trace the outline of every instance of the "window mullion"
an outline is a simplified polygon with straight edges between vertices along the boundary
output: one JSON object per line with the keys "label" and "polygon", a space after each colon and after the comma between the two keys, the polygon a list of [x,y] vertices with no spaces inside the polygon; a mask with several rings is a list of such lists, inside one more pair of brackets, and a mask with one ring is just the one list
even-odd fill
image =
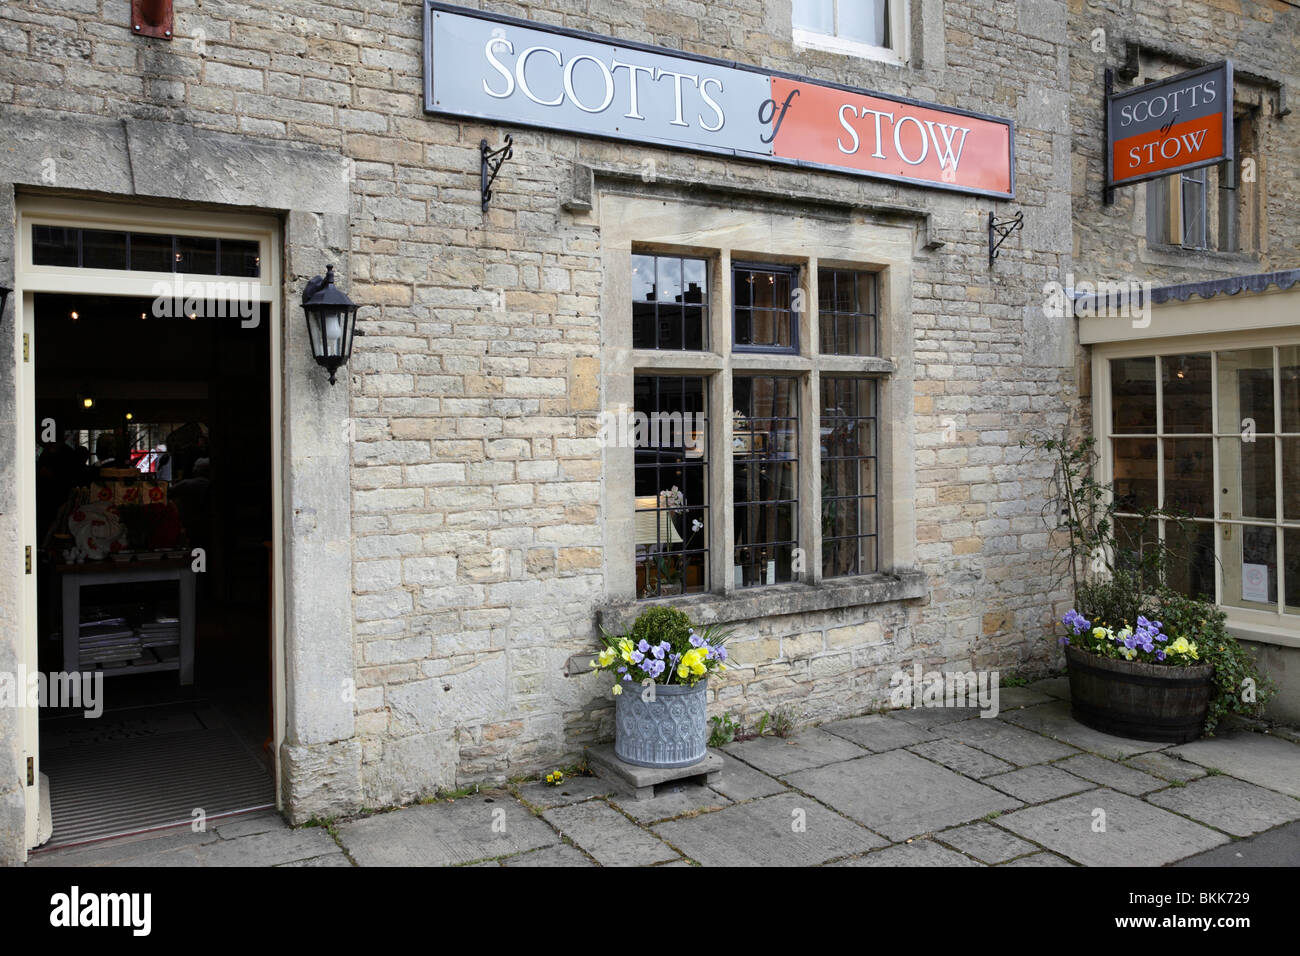
{"label": "window mullion", "polygon": [[713,591],[731,595],[737,590],[734,579],[735,514],[734,509],[735,475],[733,447],[733,413],[734,409],[732,355],[733,302],[732,273],[730,251],[725,249],[720,252],[715,287],[718,293],[713,303],[711,322],[713,349],[721,357],[722,370],[711,378],[710,402],[717,402],[711,406],[710,436],[713,443],[713,479],[710,483],[712,528],[716,536],[710,553]]}

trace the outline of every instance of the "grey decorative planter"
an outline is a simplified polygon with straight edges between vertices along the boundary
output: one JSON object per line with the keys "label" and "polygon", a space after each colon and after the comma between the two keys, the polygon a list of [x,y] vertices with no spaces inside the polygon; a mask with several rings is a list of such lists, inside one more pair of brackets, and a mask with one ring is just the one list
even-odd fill
{"label": "grey decorative planter", "polygon": [[622,761],[636,766],[669,769],[687,767],[699,762],[706,756],[708,733],[706,699],[707,677],[694,685],[654,685],[655,697],[653,701],[642,700],[642,694],[647,688],[631,683],[626,683],[624,692],[616,698],[615,754]]}
{"label": "grey decorative planter", "polygon": [[1201,734],[1209,703],[1214,666],[1206,664],[1186,667],[1175,667],[1100,657],[1068,645],[1065,649],[1071,695],[1072,715],[1081,723],[1111,735],[1154,742],[1183,743],[1197,739]]}

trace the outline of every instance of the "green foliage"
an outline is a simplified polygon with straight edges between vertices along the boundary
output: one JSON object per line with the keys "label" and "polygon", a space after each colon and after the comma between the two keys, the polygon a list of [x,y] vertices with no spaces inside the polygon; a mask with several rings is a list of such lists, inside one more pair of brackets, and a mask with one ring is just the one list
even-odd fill
{"label": "green foliage", "polygon": [[[1209,736],[1227,715],[1257,716],[1275,689],[1249,650],[1227,632],[1224,613],[1212,603],[1190,597],[1170,589],[1166,569],[1177,555],[1166,541],[1179,529],[1189,538],[1187,516],[1167,510],[1151,509],[1134,511],[1128,536],[1117,535],[1116,513],[1119,509],[1110,486],[1096,480],[1097,454],[1093,437],[1076,440],[1041,435],[1021,444],[1036,448],[1055,459],[1050,508],[1057,509],[1055,527],[1068,535],[1067,561],[1077,611],[1096,626],[1118,629],[1136,627],[1140,615],[1161,623],[1170,642],[1183,638],[1196,647],[1193,654],[1167,654],[1163,662],[1174,667],[1201,663],[1214,664],[1213,691],[1203,731]],[[1078,643],[1084,650],[1097,650],[1085,640]]]}
{"label": "green foliage", "polygon": [[733,719],[731,714],[729,712],[710,718],[712,729],[708,743],[709,747],[721,747],[734,741],[737,734],[741,729],[741,725]]}
{"label": "green foliage", "polygon": [[1197,645],[1201,660],[1215,667],[1210,704],[1204,727],[1205,733],[1211,736],[1219,723],[1231,713],[1250,718],[1259,716],[1264,703],[1274,695],[1276,688],[1270,678],[1261,671],[1254,655],[1227,631],[1225,613],[1215,605],[1189,598],[1175,592],[1165,592],[1161,597],[1161,618],[1168,633],[1185,636]]}
{"label": "green foliage", "polygon": [[789,705],[782,705],[773,712],[771,718],[771,732],[780,738],[788,738],[793,734],[796,726],[797,716],[793,707]]}
{"label": "green foliage", "polygon": [[648,609],[638,616],[627,636],[635,644],[642,640],[653,645],[665,640],[679,653],[689,649],[689,637],[692,627],[689,617],[681,610],[669,607],[654,607]]}

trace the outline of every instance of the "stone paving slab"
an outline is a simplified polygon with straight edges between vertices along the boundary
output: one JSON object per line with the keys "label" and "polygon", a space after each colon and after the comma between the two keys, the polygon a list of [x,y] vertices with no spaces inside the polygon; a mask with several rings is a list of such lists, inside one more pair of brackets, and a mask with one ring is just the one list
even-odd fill
{"label": "stone paving slab", "polygon": [[940,739],[907,748],[911,752],[937,762],[952,770],[970,776],[980,778],[1015,769],[1015,765],[951,739]]}
{"label": "stone paving slab", "polygon": [[1207,771],[1199,765],[1180,758],[1164,751],[1158,751],[1134,756],[1123,762],[1125,765],[1172,782],[1177,781],[1187,782],[1205,776]]}
{"label": "stone paving slab", "polygon": [[886,841],[799,794],[785,793],[740,804],[715,812],[668,822],[654,827],[655,832],[692,859],[706,866],[807,866],[886,845]]}
{"label": "stone paving slab", "polygon": [[736,802],[775,794],[788,789],[784,784],[724,752],[723,756],[723,767],[716,780],[709,787]]}
{"label": "stone paving slab", "polygon": [[849,741],[820,729],[812,728],[788,738],[760,737],[727,745],[724,750],[744,762],[768,774],[783,777],[793,772],[859,757],[864,753],[864,749]]}
{"label": "stone paving slab", "polygon": [[607,796],[615,791],[615,787],[609,782],[593,776],[567,777],[561,786],[554,786],[543,780],[521,785],[518,789],[519,796],[528,803],[543,810],[585,801],[594,798]]}
{"label": "stone paving slab", "polygon": [[935,735],[929,731],[906,722],[879,715],[867,715],[821,725],[820,729],[851,741],[873,752],[881,752],[904,747],[934,739]]}
{"label": "stone paving slab", "polygon": [[1015,725],[1057,739],[1080,749],[1118,760],[1138,754],[1168,748],[1168,744],[1143,741],[1109,735],[1080,724],[1071,715],[1069,702],[1056,701],[1051,703],[1008,712],[1002,718]]}
{"label": "stone paving slab", "polygon": [[568,837],[603,866],[640,866],[677,859],[679,855],[649,832],[631,821],[617,810],[602,801],[593,801],[549,810],[543,814],[544,819],[563,835]]}
{"label": "stone paving slab", "polygon": [[1040,691],[1058,699],[1070,700],[1070,691],[1068,675],[1041,680],[1027,685],[1027,689]]}
{"label": "stone paving slab", "polygon": [[666,784],[658,788],[655,798],[644,800],[627,799],[616,794],[611,800],[623,812],[644,824],[662,821],[690,813],[720,809],[734,802],[710,787],[689,782],[680,784]]}
{"label": "stone paving slab", "polygon": [[498,793],[493,796],[477,795],[446,803],[419,805],[343,823],[338,828],[340,842],[360,866],[439,866],[510,855],[558,843],[560,839],[550,827],[507,794]]}
{"label": "stone paving slab", "polygon": [[200,866],[270,866],[299,861],[342,852],[333,838],[323,827],[277,830],[204,845],[196,849]]}
{"label": "stone paving slab", "polygon": [[584,854],[570,845],[561,843],[556,845],[506,858],[498,861],[493,861],[492,865],[511,867],[591,867],[596,866]]}
{"label": "stone paving slab", "polygon": [[1011,867],[1074,867],[1075,865],[1067,860],[1049,852],[1043,851],[1016,859],[1003,865]]}
{"label": "stone paving slab", "polygon": [[791,784],[893,841],[897,841],[978,819],[990,813],[1020,807],[1020,801],[961,776],[907,751],[899,750],[859,758],[841,763],[791,774],[788,779]]}
{"label": "stone paving slab", "polygon": [[[1228,837],[1130,796],[1106,789],[1099,789],[1075,796],[1013,812],[998,818],[998,825],[1072,860],[1090,866],[1160,866],[1227,842]],[[1102,819],[1093,812],[1098,809],[1104,810],[1105,831],[1100,832],[1093,829]]]}
{"label": "stone paving slab", "polygon": [[977,859],[989,864],[1001,863],[1035,851],[1035,846],[989,823],[979,822],[936,833],[937,839]]}
{"label": "stone paving slab", "polygon": [[271,811],[259,811],[259,812],[221,819],[209,823],[209,828],[213,830],[223,839],[231,839],[273,831],[287,829],[288,825],[278,812]]}
{"label": "stone paving slab", "polygon": [[1002,711],[1016,709],[1054,701],[1058,698],[1042,689],[1037,684],[1021,687],[999,687],[999,706]]}
{"label": "stone paving slab", "polygon": [[[1019,766],[1025,766],[1052,761],[1078,752],[1075,748],[1005,722],[1001,719],[976,718],[943,726],[938,729],[939,733]],[[1012,715],[1025,714],[1031,711],[1015,711]]]}
{"label": "stone paving slab", "polygon": [[[163,831],[137,835],[85,845],[34,853],[30,856],[27,866],[34,867],[131,865],[132,861],[139,859],[143,865],[152,865],[149,859],[179,849],[192,849],[204,844],[217,842],[220,838],[214,831],[195,833],[187,826]],[[280,828],[287,830],[288,826],[281,821]]]}
{"label": "stone paving slab", "polygon": [[1173,866],[1181,867],[1300,867],[1300,823],[1292,823],[1258,835],[1228,844],[1180,861]]}
{"label": "stone paving slab", "polygon": [[1207,768],[1216,768],[1231,776],[1295,797],[1300,797],[1300,746],[1273,736],[1256,733],[1245,732],[1203,739],[1175,747],[1169,752]]}
{"label": "stone paving slab", "polygon": [[978,867],[983,865],[975,860],[925,839],[890,846],[881,850],[829,864],[833,867],[931,867],[940,866],[963,867]]}
{"label": "stone paving slab", "polygon": [[1091,782],[1134,796],[1139,796],[1167,786],[1167,781],[1136,769],[1089,753],[1084,753],[1060,761],[1052,765]]}
{"label": "stone paving slab", "polygon": [[1207,776],[1181,787],[1172,787],[1148,797],[1150,802],[1239,837],[1245,837],[1300,819],[1300,800],[1226,776]]}
{"label": "stone paving slab", "polygon": [[353,867],[352,863],[348,860],[341,850],[334,853],[276,865],[277,867],[290,868],[348,867]]}
{"label": "stone paving slab", "polygon": [[980,710],[974,707],[955,708],[939,707],[924,707],[893,710],[886,715],[891,719],[903,721],[922,729],[931,730],[949,723],[967,720],[979,716]]}
{"label": "stone paving slab", "polygon": [[1028,804],[1040,803],[1094,788],[1096,784],[1051,766],[1035,765],[1004,774],[983,778],[982,782]]}

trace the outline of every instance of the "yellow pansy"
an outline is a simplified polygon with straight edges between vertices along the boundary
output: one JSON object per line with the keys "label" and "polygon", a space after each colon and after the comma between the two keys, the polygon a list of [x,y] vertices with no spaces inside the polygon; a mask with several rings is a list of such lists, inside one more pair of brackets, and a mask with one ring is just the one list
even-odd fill
{"label": "yellow pansy", "polygon": [[617,696],[622,694],[623,690],[621,684],[617,683],[613,686],[612,691],[613,695]]}
{"label": "yellow pansy", "polygon": [[598,666],[605,667],[612,663],[617,658],[617,653],[611,648],[607,648],[602,650],[598,658]]}
{"label": "yellow pansy", "polygon": [[1094,638],[1100,640],[1107,637],[1107,631],[1104,627],[1098,626],[1093,629],[1092,633]]}

